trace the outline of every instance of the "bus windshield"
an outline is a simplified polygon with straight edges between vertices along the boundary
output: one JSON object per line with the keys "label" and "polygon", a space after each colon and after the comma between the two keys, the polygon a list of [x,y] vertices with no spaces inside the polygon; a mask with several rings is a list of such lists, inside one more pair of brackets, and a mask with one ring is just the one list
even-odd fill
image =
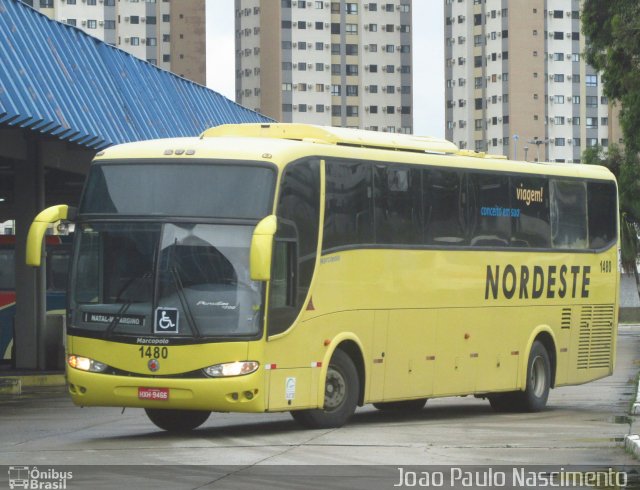
{"label": "bus windshield", "polygon": [[[71,327],[103,334],[108,337],[112,335],[162,335],[180,338],[254,336],[260,332],[261,285],[250,280],[248,266],[252,226],[181,223],[108,222],[102,223],[81,224],[77,230],[77,251],[74,263],[71,297],[72,320]],[[169,317],[171,328],[166,328]]]}

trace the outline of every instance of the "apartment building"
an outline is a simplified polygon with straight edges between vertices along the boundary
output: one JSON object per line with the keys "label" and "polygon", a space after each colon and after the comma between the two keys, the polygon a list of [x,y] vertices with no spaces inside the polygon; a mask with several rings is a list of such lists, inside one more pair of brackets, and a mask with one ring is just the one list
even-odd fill
{"label": "apartment building", "polygon": [[412,83],[412,0],[389,0],[384,2],[280,0],[235,0],[236,70],[236,102],[283,122],[296,122],[358,128],[389,132],[412,133],[413,92]]}
{"label": "apartment building", "polygon": [[115,46],[135,56],[205,86],[206,70],[205,6],[205,0],[21,0],[51,18],[76,27],[97,38]]}
{"label": "apartment building", "polygon": [[603,94],[600,74],[585,62],[581,54],[584,50],[584,39],[580,30],[580,0],[525,0],[514,2],[499,0],[445,0],[445,14],[446,138],[464,148],[533,161],[580,162],[583,149],[597,144],[607,148],[610,143],[618,143],[621,135],[616,111]]}

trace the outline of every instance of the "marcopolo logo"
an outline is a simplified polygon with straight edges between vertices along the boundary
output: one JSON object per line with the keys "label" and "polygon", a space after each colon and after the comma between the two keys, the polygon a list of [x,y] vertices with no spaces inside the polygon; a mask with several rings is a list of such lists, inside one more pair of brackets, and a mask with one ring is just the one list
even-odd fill
{"label": "marcopolo logo", "polygon": [[38,469],[38,467],[20,466],[9,466],[8,472],[9,482],[9,488],[14,489],[61,490],[67,489],[67,480],[70,480],[74,477],[71,471],[62,472],[52,468]]}

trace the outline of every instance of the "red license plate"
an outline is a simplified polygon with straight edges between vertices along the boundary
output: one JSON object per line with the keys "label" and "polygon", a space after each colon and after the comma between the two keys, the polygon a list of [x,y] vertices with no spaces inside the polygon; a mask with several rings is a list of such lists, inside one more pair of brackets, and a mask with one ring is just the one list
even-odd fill
{"label": "red license plate", "polygon": [[150,400],[167,401],[169,398],[169,388],[150,388],[138,387],[138,398],[142,400]]}

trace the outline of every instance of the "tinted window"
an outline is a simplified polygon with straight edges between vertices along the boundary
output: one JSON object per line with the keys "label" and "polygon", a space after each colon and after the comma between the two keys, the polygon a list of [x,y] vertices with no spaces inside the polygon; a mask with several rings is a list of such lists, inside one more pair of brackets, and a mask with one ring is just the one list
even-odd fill
{"label": "tinted window", "polygon": [[616,239],[617,235],[616,225],[617,221],[617,197],[615,185],[611,182],[603,183],[589,182],[587,185],[588,192],[589,244],[589,248],[601,248],[611,243]]}
{"label": "tinted window", "polygon": [[550,180],[551,206],[550,212],[551,222],[552,242],[553,248],[568,248],[579,249],[587,247],[587,211],[586,184],[583,182]]}
{"label": "tinted window", "polygon": [[326,199],[323,250],[346,245],[373,243],[373,220],[371,192],[372,167],[369,163],[353,162],[334,162],[326,163]]}
{"label": "tinted window", "polygon": [[410,167],[377,165],[375,169],[375,187],[376,191],[375,208],[376,242],[380,244],[422,244],[421,193],[422,195],[421,171]]}
{"label": "tinted window", "polygon": [[424,199],[425,243],[431,245],[462,245],[466,244],[465,226],[466,206],[463,184],[463,173],[454,171],[434,169],[423,171]]}
{"label": "tinted window", "polygon": [[296,225],[299,243],[298,256],[299,277],[297,305],[301,306],[305,299],[312,278],[317,252],[317,246],[319,222],[320,192],[320,181],[319,160],[296,163],[287,167],[283,176],[282,181],[277,212],[278,216],[291,221]]}
{"label": "tinted window", "polygon": [[469,174],[470,211],[469,228],[470,246],[485,246],[498,247],[509,246],[511,235],[511,223],[512,217],[515,213],[511,207],[509,195],[509,180],[507,176],[499,174]]}
{"label": "tinted window", "polygon": [[516,209],[516,215],[513,220],[512,245],[520,247],[545,248],[550,246],[551,240],[548,180],[543,178],[524,176],[517,176],[510,179],[511,186],[510,193],[512,201],[512,208]]}
{"label": "tinted window", "polygon": [[271,168],[245,165],[142,164],[119,164],[115,165],[93,165],[90,171],[80,212],[102,214],[180,216],[258,219],[270,214],[273,191],[274,173]]}

